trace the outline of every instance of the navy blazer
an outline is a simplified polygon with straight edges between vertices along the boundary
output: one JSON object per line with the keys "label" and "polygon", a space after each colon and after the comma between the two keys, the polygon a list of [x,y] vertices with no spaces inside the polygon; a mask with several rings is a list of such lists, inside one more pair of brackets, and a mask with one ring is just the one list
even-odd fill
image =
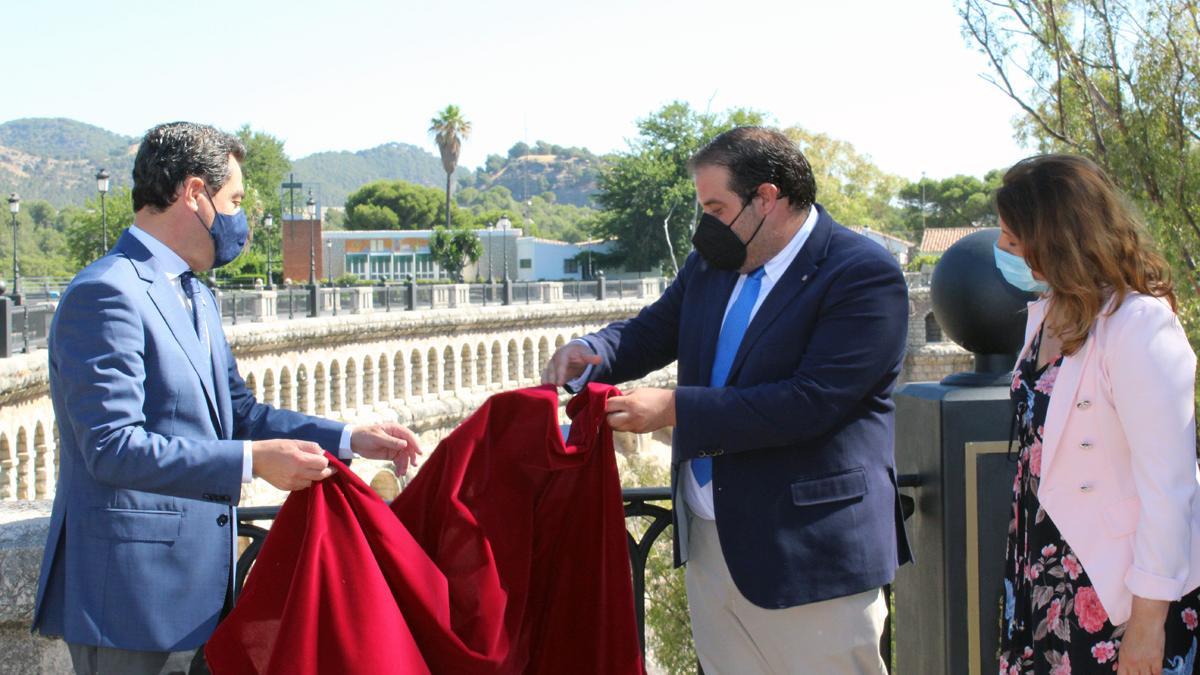
{"label": "navy blazer", "polygon": [[681,461],[712,456],[715,517],[722,550],[734,583],[748,600],[767,609],[789,607],[866,591],[892,582],[897,566],[911,559],[901,515],[894,462],[894,403],[890,397],[902,366],[909,306],[904,275],[886,249],[839,225],[818,205],[819,218],[806,243],[758,310],[746,331],[725,387],[708,386],[723,314],[739,274],[713,269],[694,252],[663,296],[631,320],[616,322],[586,338],[603,358],[592,378],[613,384],[637,379],[678,360],[678,380],[672,462],[677,566],[686,561],[686,509],[677,475]]}
{"label": "navy blazer", "polygon": [[244,439],[292,438],[312,441],[336,453],[344,425],[259,404],[245,386],[221,328],[212,294],[206,288],[212,369],[188,311],[147,247],[126,231],[111,252],[79,272],[61,298],[49,334],[49,381],[60,437],[58,482],[39,582],[33,629],[74,643],[144,651],[181,651],[204,644],[217,623],[230,585],[236,538],[236,505],[240,499]]}

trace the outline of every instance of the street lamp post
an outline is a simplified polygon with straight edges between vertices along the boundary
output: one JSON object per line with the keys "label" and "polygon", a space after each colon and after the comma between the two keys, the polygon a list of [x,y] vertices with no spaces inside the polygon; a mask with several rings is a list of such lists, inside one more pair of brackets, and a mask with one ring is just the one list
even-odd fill
{"label": "street lamp post", "polygon": [[23,300],[20,290],[20,270],[17,250],[18,228],[17,214],[19,213],[20,203],[20,199],[18,193],[11,193],[7,200],[12,219],[11,224],[13,236],[13,259],[12,264],[13,284],[11,297],[15,306],[21,306]]}
{"label": "street lamp post", "polygon": [[511,222],[506,216],[501,218],[497,223],[497,228],[501,230],[502,237],[503,259],[503,278],[506,283],[508,282],[507,243],[507,231],[511,226]]}
{"label": "street lamp post", "polygon": [[489,270],[488,280],[489,284],[494,283],[493,264],[494,232],[494,225],[490,224],[487,226],[488,234],[488,272]]}
{"label": "street lamp post", "polygon": [[500,218],[497,224],[497,228],[501,230],[504,253],[503,262],[503,304],[508,305],[512,304],[512,289],[508,274],[507,251],[507,231],[511,226],[511,222],[506,216]]}
{"label": "street lamp post", "polygon": [[271,238],[274,223],[272,214],[268,212],[265,217],[263,222],[264,234],[266,238],[267,260],[267,277],[266,290],[270,291],[274,289],[273,278],[272,251]]}
{"label": "street lamp post", "polygon": [[306,202],[306,214],[309,220],[310,226],[310,265],[309,288],[309,316],[314,317],[319,316],[318,293],[318,281],[315,268],[315,202],[310,191],[309,196]]}
{"label": "street lamp post", "polygon": [[101,168],[95,177],[97,182],[97,187],[100,195],[102,215],[102,248],[101,255],[104,255],[109,249],[109,244],[106,211],[106,195],[109,190],[110,184],[109,180],[110,176],[106,169]]}

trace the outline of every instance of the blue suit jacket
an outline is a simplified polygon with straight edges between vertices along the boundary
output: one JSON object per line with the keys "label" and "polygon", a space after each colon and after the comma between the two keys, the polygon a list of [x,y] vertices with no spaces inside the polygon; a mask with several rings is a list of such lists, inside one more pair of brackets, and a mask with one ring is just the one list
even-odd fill
{"label": "blue suit jacket", "polygon": [[49,381],[60,437],[59,477],[39,583],[33,629],[76,643],[148,651],[186,650],[203,644],[216,625],[231,581],[236,523],[234,508],[240,497],[243,453],[243,439],[292,438],[313,441],[336,453],[343,425],[256,403],[240,376],[207,288],[213,365],[210,371],[191,316],[149,252],[136,238],[126,232],[111,252],[79,273],[62,296],[49,336]]}
{"label": "blue suit jacket", "polygon": [[721,548],[734,582],[748,600],[766,608],[788,607],[870,590],[891,582],[898,565],[910,559],[895,483],[892,390],[901,368],[908,318],[907,286],[898,265],[882,247],[840,226],[819,206],[819,218],[810,237],[749,324],[724,388],[708,386],[723,314],[739,274],[713,269],[693,253],[664,295],[631,320],[615,323],[587,338],[604,360],[592,377],[611,384],[635,379],[678,360],[678,381],[671,482],[675,496],[676,564],[686,561],[686,510],[677,478],[680,463],[700,456],[713,456],[714,507]]}

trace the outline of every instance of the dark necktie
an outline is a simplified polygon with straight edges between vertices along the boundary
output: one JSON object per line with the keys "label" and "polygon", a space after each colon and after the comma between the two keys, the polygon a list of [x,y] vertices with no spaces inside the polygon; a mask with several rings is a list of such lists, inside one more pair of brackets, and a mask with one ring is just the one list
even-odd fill
{"label": "dark necktie", "polygon": [[191,302],[191,306],[193,318],[193,326],[201,345],[204,347],[206,357],[210,357],[211,351],[207,329],[204,318],[203,312],[206,305],[205,296],[200,286],[200,282],[192,271],[186,271],[180,275],[179,279],[183,290]]}

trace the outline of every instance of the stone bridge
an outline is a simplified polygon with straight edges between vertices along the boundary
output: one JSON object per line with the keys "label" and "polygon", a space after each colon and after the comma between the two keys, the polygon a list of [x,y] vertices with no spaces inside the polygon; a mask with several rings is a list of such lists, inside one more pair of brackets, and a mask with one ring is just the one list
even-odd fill
{"label": "stone bridge", "polygon": [[[248,386],[261,401],[284,408],[350,422],[398,421],[412,428],[430,448],[492,393],[538,384],[541,366],[557,348],[573,338],[635,313],[653,298],[632,298],[601,301],[499,306],[478,306],[393,313],[370,313],[241,324],[224,327]],[[0,501],[52,499],[58,464],[58,434],[48,393],[46,351],[0,359]],[[933,380],[971,366],[970,355],[943,339],[929,306],[928,286],[917,283],[910,288],[910,320],[904,381]],[[354,467],[383,494],[392,494],[402,486],[371,462]],[[641,384],[674,385],[674,367],[651,375]],[[263,500],[282,495],[256,484],[246,503],[268,503]]]}

